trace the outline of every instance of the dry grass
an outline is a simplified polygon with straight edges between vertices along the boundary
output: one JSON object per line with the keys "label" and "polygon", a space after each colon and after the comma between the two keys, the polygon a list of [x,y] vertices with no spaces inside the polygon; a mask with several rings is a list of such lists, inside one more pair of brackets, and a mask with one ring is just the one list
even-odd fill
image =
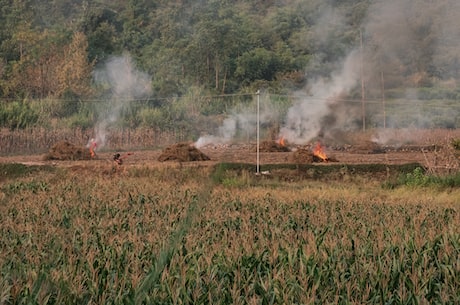
{"label": "dry grass", "polygon": [[[85,146],[91,138],[95,137],[93,129],[70,128],[56,129],[40,128],[36,127],[19,130],[0,129],[0,155],[5,154],[33,154],[46,152],[56,143],[64,140],[73,143],[78,146]],[[176,141],[184,141],[183,136],[180,132],[176,134],[148,128],[140,128],[136,129],[117,129],[108,131],[107,144],[105,148],[110,150],[129,149],[142,149],[155,147],[174,143]]]}

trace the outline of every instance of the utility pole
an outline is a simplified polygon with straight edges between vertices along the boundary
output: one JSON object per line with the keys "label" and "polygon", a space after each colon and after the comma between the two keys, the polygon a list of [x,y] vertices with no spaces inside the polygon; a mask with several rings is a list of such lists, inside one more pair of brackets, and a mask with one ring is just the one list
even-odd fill
{"label": "utility pole", "polygon": [[385,97],[385,93],[384,78],[384,74],[382,70],[381,73],[381,90],[382,98],[383,116],[383,127],[385,130],[386,126],[386,112]]}
{"label": "utility pole", "polygon": [[365,105],[365,94],[364,75],[364,69],[363,64],[364,66],[363,38],[362,31],[360,28],[360,48],[361,62],[360,66],[361,78],[361,93],[362,101],[361,99],[362,105],[362,126],[364,132],[366,130]]}
{"label": "utility pole", "polygon": [[257,163],[256,170],[256,171],[257,176],[260,172],[260,153],[259,148],[260,130],[260,122],[259,124],[260,118],[260,91],[259,89],[256,93],[257,97],[257,151],[256,156],[257,154],[257,160],[256,165]]}

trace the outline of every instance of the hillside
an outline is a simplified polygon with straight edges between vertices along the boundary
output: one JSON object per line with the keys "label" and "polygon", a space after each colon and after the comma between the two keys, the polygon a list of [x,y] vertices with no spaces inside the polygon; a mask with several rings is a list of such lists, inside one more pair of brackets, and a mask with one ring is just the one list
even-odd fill
{"label": "hillside", "polygon": [[[459,27],[460,4],[454,0],[444,0],[434,3],[414,0],[394,1],[371,1],[367,0],[325,1],[318,0],[238,1],[81,1],[67,0],[57,1],[1,0],[0,59],[0,98],[28,97],[33,98],[56,97],[65,98],[86,97],[104,94],[105,87],[94,88],[94,70],[112,57],[129,54],[139,70],[145,72],[151,79],[152,96],[159,98],[182,95],[194,84],[216,94],[227,94],[263,88],[279,93],[284,93],[307,86],[320,77],[330,78],[350,54],[357,51],[361,52],[360,61],[352,63],[356,68],[361,65],[366,94],[372,96],[380,96],[382,87],[392,89],[435,86],[449,89],[447,94],[458,96],[456,85],[459,79]],[[348,95],[361,95],[360,85],[347,90]]]}

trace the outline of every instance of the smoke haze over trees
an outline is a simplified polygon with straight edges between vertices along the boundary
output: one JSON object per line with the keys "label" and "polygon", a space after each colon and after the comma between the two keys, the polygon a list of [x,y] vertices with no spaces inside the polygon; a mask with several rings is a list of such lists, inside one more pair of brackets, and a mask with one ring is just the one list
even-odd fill
{"label": "smoke haze over trees", "polygon": [[255,1],[133,1],[107,0],[95,1],[63,0],[58,1],[0,0],[2,26],[0,30],[0,97],[5,98],[29,97],[33,98],[78,96],[83,97],[94,96],[92,71],[114,55],[130,54],[138,69],[152,76],[151,83],[152,94],[158,97],[181,96],[192,86],[198,86],[211,93],[218,94],[249,92],[261,87],[277,93],[302,88],[320,77],[327,77],[341,66],[344,59],[363,42],[364,73],[368,95],[379,91],[382,74],[387,89],[426,87],[441,87],[456,88],[460,77],[460,3],[455,0],[428,1],[422,0],[393,0],[303,1],[297,0]]}

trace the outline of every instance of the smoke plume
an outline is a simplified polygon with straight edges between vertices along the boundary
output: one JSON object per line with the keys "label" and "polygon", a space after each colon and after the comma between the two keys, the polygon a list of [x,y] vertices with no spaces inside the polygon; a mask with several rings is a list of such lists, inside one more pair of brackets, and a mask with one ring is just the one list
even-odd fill
{"label": "smoke plume", "polygon": [[[448,86],[453,89],[458,85],[455,80],[460,78],[460,7],[460,1],[453,0],[428,1],[424,0],[378,0],[363,4],[363,16],[359,25],[352,25],[357,20],[350,20],[351,12],[345,12],[339,4],[334,8],[320,1],[317,7],[319,13],[308,32],[311,36],[313,55],[308,66],[305,70],[308,86],[301,92],[295,92],[295,102],[288,111],[280,130],[280,137],[284,137],[289,143],[304,144],[323,134],[347,127],[359,128],[363,118],[360,109],[360,103],[343,103],[344,99],[359,91],[361,79],[365,85],[366,98],[380,100],[382,95],[382,79],[385,90],[406,88],[406,96],[401,97],[403,103],[418,102],[411,105],[412,124],[413,128],[430,126],[433,116],[417,105],[421,105],[419,91],[410,88],[429,87],[433,85]],[[205,137],[199,141],[216,143],[227,142],[234,136],[239,124],[240,115],[232,114],[219,130],[219,135]],[[401,120],[407,120],[407,116],[397,112],[392,114],[386,113],[386,128],[400,127]],[[375,136],[382,141],[387,141],[389,134]],[[382,116],[379,104],[373,111]],[[380,122],[374,122],[374,126],[379,126]],[[340,53],[347,54],[339,59]],[[362,38],[363,46],[359,45]],[[252,117],[251,124],[255,122]]]}
{"label": "smoke plume", "polygon": [[314,82],[311,88],[310,96],[300,99],[289,109],[286,117],[284,126],[280,129],[280,135],[291,143],[298,144],[304,144],[317,136],[322,129],[322,124],[324,124],[324,118],[331,112],[332,106],[340,101],[341,96],[345,95],[357,85],[360,77],[359,69],[360,65],[360,51],[352,51],[346,58],[343,63],[341,70],[333,73],[329,78],[321,78]]}
{"label": "smoke plume", "polygon": [[[255,103],[237,110],[235,108],[230,115],[223,120],[222,124],[218,129],[216,133],[212,135],[203,135],[194,143],[195,147],[200,148],[210,144],[225,144],[229,143],[237,137],[255,138],[257,128],[257,111]],[[268,103],[265,95],[261,94],[259,98],[260,105],[259,114],[259,125],[267,125],[277,120],[275,111],[271,109],[271,105]]]}
{"label": "smoke plume", "polygon": [[131,59],[127,54],[123,56],[112,57],[105,62],[102,68],[94,71],[93,76],[95,83],[108,91],[107,102],[101,104],[98,110],[98,120],[94,128],[95,138],[90,142],[96,142],[99,149],[106,145],[109,127],[118,121],[123,110],[129,107],[129,103],[133,100],[147,97],[151,94],[150,77],[146,74],[137,70],[134,65]]}

